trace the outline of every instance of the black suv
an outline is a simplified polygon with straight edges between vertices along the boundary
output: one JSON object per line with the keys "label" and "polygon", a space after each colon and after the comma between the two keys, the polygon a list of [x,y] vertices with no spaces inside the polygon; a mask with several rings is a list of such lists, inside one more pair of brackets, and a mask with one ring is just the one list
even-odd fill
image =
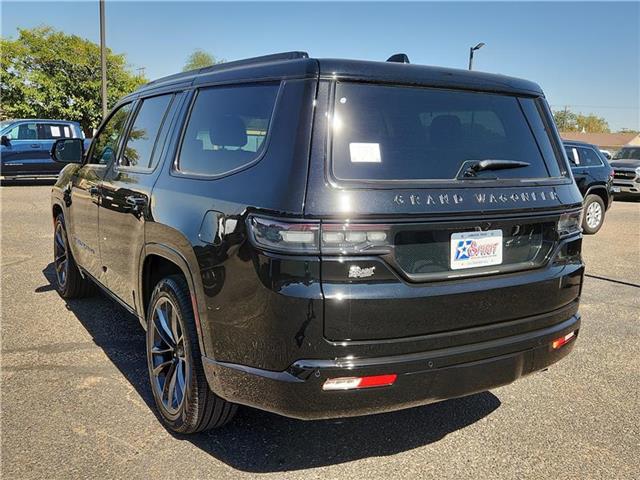
{"label": "black suv", "polygon": [[569,353],[581,328],[578,307],[584,268],[581,258],[582,197],[574,182],[547,103],[537,84],[503,76],[399,63],[307,58],[307,54],[293,52],[218,65],[153,81],[119,102],[100,127],[86,155],[80,139],[57,141],[51,153],[59,161],[68,162],[52,192],[55,260],[59,292],[65,299],[89,293],[95,282],[137,317],[146,330],[148,367],[153,394],[163,421],[176,432],[195,432],[226,423],[239,403],[301,419],[340,417],[395,410],[487,390],[549,366]]}
{"label": "black suv", "polygon": [[603,225],[606,211],[610,208],[613,198],[614,189],[613,180],[614,172],[603,153],[601,153],[597,146],[583,142],[564,140],[564,145],[576,183],[584,199],[584,210],[582,226],[584,233],[595,234]]}

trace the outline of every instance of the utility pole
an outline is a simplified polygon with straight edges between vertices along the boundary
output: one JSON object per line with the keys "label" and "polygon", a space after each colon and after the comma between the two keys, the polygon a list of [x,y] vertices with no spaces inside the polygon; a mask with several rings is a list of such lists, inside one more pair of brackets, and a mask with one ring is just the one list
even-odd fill
{"label": "utility pole", "polygon": [[135,70],[138,72],[138,77],[143,77],[145,75],[146,67],[140,67]]}
{"label": "utility pole", "polygon": [[101,87],[102,107],[103,119],[106,118],[108,112],[107,108],[107,70],[105,38],[105,13],[104,0],[99,0],[100,34],[100,46],[101,68]]}
{"label": "utility pole", "polygon": [[485,43],[480,43],[473,47],[470,47],[469,58],[469,62],[468,69],[472,71],[473,63],[474,52],[485,46]]}

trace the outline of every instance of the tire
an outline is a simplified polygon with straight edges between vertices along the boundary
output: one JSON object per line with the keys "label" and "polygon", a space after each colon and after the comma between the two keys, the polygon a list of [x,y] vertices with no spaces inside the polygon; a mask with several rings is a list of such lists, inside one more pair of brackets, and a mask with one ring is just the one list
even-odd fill
{"label": "tire", "polygon": [[92,281],[83,277],[74,259],[71,251],[69,247],[68,238],[64,221],[64,215],[58,214],[55,221],[54,228],[54,266],[56,274],[56,289],[62,298],[69,299],[85,297],[95,293],[95,287]]}
{"label": "tire", "polygon": [[603,200],[598,195],[590,194],[586,196],[584,203],[584,216],[582,224],[582,229],[585,234],[594,234],[599,231],[603,224],[605,216],[605,206]]}
{"label": "tire", "polygon": [[210,390],[204,372],[189,289],[184,277],[177,275],[171,275],[161,280],[156,286],[152,294],[147,314],[147,360],[152,392],[162,421],[171,430],[177,433],[186,434],[199,432],[222,426],[231,420],[237,409],[237,405],[224,400]]}

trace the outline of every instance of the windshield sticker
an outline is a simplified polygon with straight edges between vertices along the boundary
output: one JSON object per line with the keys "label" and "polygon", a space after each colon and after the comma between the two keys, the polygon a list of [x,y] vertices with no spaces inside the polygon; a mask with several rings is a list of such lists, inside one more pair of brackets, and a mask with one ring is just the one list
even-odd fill
{"label": "windshield sticker", "polygon": [[349,143],[350,159],[352,163],[381,163],[381,158],[380,147],[378,143]]}

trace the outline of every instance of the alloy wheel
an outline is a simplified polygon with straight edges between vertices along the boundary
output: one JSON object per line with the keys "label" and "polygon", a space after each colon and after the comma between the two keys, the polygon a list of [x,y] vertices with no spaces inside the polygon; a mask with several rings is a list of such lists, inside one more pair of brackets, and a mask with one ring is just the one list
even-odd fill
{"label": "alloy wheel", "polygon": [[186,386],[186,380],[189,367],[185,349],[184,337],[180,325],[178,308],[168,297],[160,297],[153,308],[151,341],[148,347],[151,362],[152,386],[167,412],[171,415],[176,415],[184,401]]}
{"label": "alloy wheel", "polygon": [[69,264],[68,249],[66,238],[63,225],[61,222],[57,222],[54,237],[54,263],[58,284],[63,289],[67,281]]}
{"label": "alloy wheel", "polygon": [[598,202],[593,202],[587,207],[586,217],[586,221],[588,226],[593,229],[597,228],[600,223],[602,219],[602,208]]}

